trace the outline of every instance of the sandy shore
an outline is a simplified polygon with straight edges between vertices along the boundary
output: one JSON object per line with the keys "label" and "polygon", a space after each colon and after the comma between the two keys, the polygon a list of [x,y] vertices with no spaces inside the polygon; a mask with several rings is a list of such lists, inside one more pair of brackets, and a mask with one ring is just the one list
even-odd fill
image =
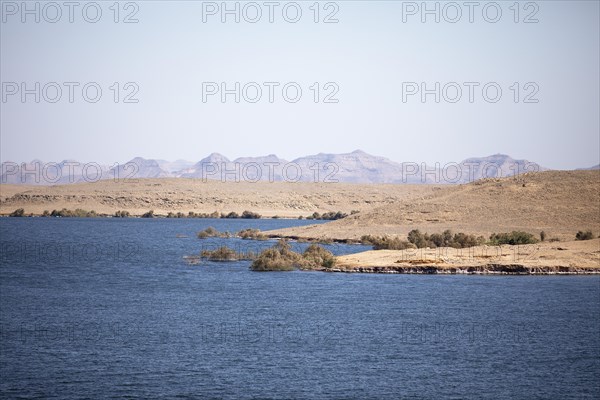
{"label": "sandy shore", "polygon": [[464,249],[447,248],[403,250],[385,250],[369,251],[338,257],[334,271],[339,272],[450,274],[460,273],[469,274],[596,274],[600,273],[600,238],[586,241],[558,242],[516,246],[481,246]]}

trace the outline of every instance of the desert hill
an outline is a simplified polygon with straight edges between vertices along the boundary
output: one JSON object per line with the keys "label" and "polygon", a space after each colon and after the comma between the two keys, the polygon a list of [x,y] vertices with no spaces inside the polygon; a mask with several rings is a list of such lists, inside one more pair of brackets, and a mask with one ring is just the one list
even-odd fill
{"label": "desert hill", "polygon": [[600,234],[600,170],[582,171],[548,171],[498,179],[484,179],[463,185],[421,185],[288,182],[225,182],[197,179],[173,178],[125,180],[50,186],[0,185],[0,214],[8,214],[21,207],[27,213],[42,214],[44,210],[79,208],[109,214],[119,210],[129,211],[133,215],[140,215],[150,210],[160,215],[179,212],[186,214],[190,211],[201,213],[255,211],[266,217],[276,216],[294,218],[305,217],[314,213],[360,211],[343,219],[324,224],[269,232],[278,235],[317,238],[356,239],[366,234],[404,236],[412,229],[433,233],[447,229],[487,236],[494,232],[522,230],[538,235],[543,229],[549,238],[572,239],[578,230],[592,230],[596,235]]}
{"label": "desert hill", "polygon": [[463,185],[432,187],[431,193],[418,193],[399,201],[319,226],[310,226],[273,231],[274,234],[315,238],[326,237],[340,239],[359,238],[364,234],[405,236],[411,229],[419,229],[424,232],[435,233],[448,229],[487,236],[494,232],[521,230],[536,234],[544,230],[550,238],[572,239],[578,230],[592,230],[596,235],[600,234],[600,171],[548,171],[498,179],[486,179]]}
{"label": "desert hill", "polygon": [[138,216],[152,209],[157,215],[165,215],[169,212],[182,212],[187,215],[190,210],[198,213],[255,211],[266,217],[277,216],[295,218],[308,216],[316,212],[320,213],[341,211],[350,214],[353,210],[364,211],[379,206],[393,204],[415,196],[431,193],[435,187],[431,185],[383,185],[299,182],[223,182],[210,180],[179,178],[161,178],[163,179],[107,180],[89,183],[49,186],[0,185],[0,214],[8,214],[21,207],[27,213],[42,214],[44,210],[77,209],[93,210],[99,213],[113,214],[118,210],[124,210]]}

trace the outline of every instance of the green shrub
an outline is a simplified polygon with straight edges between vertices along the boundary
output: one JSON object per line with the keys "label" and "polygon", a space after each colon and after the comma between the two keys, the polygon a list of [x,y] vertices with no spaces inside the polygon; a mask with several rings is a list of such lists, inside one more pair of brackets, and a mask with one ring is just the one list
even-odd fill
{"label": "green shrub", "polygon": [[22,208],[20,208],[15,210],[8,216],[13,217],[23,217],[24,215],[24,209]]}
{"label": "green shrub", "polygon": [[540,234],[540,241],[544,242],[546,238],[547,235],[546,235],[545,231],[541,231]]}
{"label": "green shrub", "polygon": [[402,250],[406,249],[415,248],[415,245],[407,241],[401,239],[397,237],[381,236],[365,235],[361,237],[361,243],[369,245],[372,245],[374,250],[380,250],[384,249],[395,250]]}
{"label": "green shrub", "polygon": [[335,264],[335,256],[331,252],[320,246],[316,244],[312,244],[303,252],[303,258],[308,262],[309,266],[318,267],[322,267],[327,269],[331,269]]}
{"label": "green shrub", "polygon": [[594,238],[593,232],[589,230],[584,232],[582,231],[578,231],[576,234],[576,240],[590,240]]}
{"label": "green shrub", "polygon": [[408,241],[413,244],[418,248],[422,248],[427,247],[427,241],[424,234],[421,233],[418,229],[414,229],[409,232],[407,236]]}
{"label": "green shrub", "polygon": [[174,212],[170,212],[167,214],[167,218],[185,218],[185,215],[183,213],[179,212],[175,213]]}
{"label": "green shrub", "polygon": [[430,235],[427,233],[422,233],[418,230],[413,230],[409,232],[408,237],[409,242],[413,243],[418,248],[423,248],[428,247],[432,248],[441,247],[467,248],[477,246],[483,244],[486,240],[481,236],[477,237],[471,234],[467,234],[460,232],[453,235],[450,230],[445,230],[442,234],[436,233]]}
{"label": "green shrub", "polygon": [[302,261],[301,255],[292,251],[288,243],[284,239],[280,239],[277,244],[272,247],[261,252],[257,258],[253,262],[250,268],[254,271],[290,271],[301,267]]}
{"label": "green shrub", "polygon": [[291,271],[296,269],[295,260],[292,258],[286,258],[282,256],[280,252],[277,249],[271,248],[267,249],[260,253],[256,260],[252,262],[250,269],[254,271]]}
{"label": "green shrub", "polygon": [[321,215],[319,219],[324,220],[336,220],[344,218],[348,216],[348,214],[337,211],[339,212],[328,212]]}
{"label": "green shrub", "polygon": [[223,218],[235,219],[240,217],[238,213],[231,211],[233,212],[231,212],[227,214],[221,213],[220,217]]}
{"label": "green shrub", "polygon": [[247,211],[243,211],[241,218],[248,219],[260,219],[261,217],[261,215],[257,213],[249,211],[245,210]]}
{"label": "green shrub", "polygon": [[338,212],[327,212],[323,214],[319,214],[318,212],[315,212],[311,215],[306,217],[306,219],[311,220],[335,220],[344,218],[348,216],[349,215],[340,211],[336,211]]}
{"label": "green shrub", "polygon": [[248,260],[252,260],[256,257],[254,253],[250,252],[246,253],[238,252],[226,246],[222,246],[215,250],[203,250],[201,253],[201,257],[207,259],[211,261],[231,261]]}
{"label": "green shrub", "polygon": [[202,231],[197,234],[198,239],[203,239],[211,237],[227,238],[231,236],[229,232],[220,232],[213,227],[208,227]]}
{"label": "green shrub", "polygon": [[[218,212],[216,212],[216,211],[210,214],[206,213],[196,213],[192,211],[190,211],[187,216],[187,218],[219,218],[220,216]],[[183,219],[183,215],[182,213],[182,217]],[[179,212],[178,215],[180,214]]]}
{"label": "green shrub", "polygon": [[128,218],[130,215],[131,214],[127,211],[123,211],[119,210],[117,212],[116,210],[114,217],[121,218]]}
{"label": "green shrub", "polygon": [[82,218],[97,217],[98,215],[94,210],[88,211],[82,209],[70,210],[64,208],[60,211],[54,210],[48,216],[55,217],[77,217]]}
{"label": "green shrub", "polygon": [[335,258],[333,254],[320,246],[313,244],[306,249],[303,254],[292,251],[290,246],[285,239],[280,239],[274,246],[261,252],[253,262],[250,268],[254,271],[289,271],[297,269],[307,269],[332,268],[335,263]]}
{"label": "green shrub", "polygon": [[518,231],[513,231],[509,233],[493,233],[490,237],[490,244],[494,245],[498,245],[507,244],[512,245],[533,244],[539,241],[531,234],[526,232]]}
{"label": "green shrub", "polygon": [[140,217],[143,218],[154,218],[154,212],[153,210],[149,210],[149,211],[145,213]]}
{"label": "green shrub", "polygon": [[209,227],[204,230],[200,232],[198,232],[197,237],[201,239],[207,238],[209,237],[213,237],[217,236],[218,232],[215,228],[211,227]]}
{"label": "green shrub", "polygon": [[472,234],[466,234],[461,232],[454,235],[450,244],[451,247],[460,248],[466,248],[481,245],[485,243],[485,238],[482,236],[476,237]]}
{"label": "green shrub", "polygon": [[76,209],[75,211],[78,217],[85,217],[87,218],[92,217],[96,217],[99,215],[94,211],[96,210],[90,210],[89,212],[85,210],[80,209]]}
{"label": "green shrub", "polygon": [[450,230],[446,230],[442,233],[435,233],[430,235],[427,233],[422,233],[417,228],[409,232],[407,236],[408,241],[396,237],[382,236],[382,237],[367,235],[361,237],[361,243],[372,245],[375,250],[387,249],[394,250],[402,250],[412,248],[427,248],[446,247],[463,248],[472,247],[484,244],[486,239],[482,236],[476,236],[471,234],[459,233],[453,235]]}
{"label": "green shrub", "polygon": [[438,247],[451,247],[454,237],[451,230],[447,229],[448,230],[443,231],[442,236],[442,245]]}

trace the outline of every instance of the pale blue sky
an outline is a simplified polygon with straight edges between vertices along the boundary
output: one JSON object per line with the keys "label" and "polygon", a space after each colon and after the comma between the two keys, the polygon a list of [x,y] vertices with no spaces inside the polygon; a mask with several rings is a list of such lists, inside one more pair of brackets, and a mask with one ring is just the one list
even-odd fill
{"label": "pale blue sky", "polygon": [[[74,102],[69,104],[66,86],[60,101],[35,103],[31,94],[23,104],[18,95],[8,96],[1,104],[1,160],[10,161],[77,159],[104,163],[123,162],[135,157],[197,160],[214,151],[231,157],[275,154],[287,159],[320,152],[341,153],[359,149],[397,161],[439,163],[498,153],[529,159],[547,167],[571,169],[600,163],[599,88],[599,1],[538,1],[537,23],[514,23],[513,1],[501,2],[502,16],[497,24],[484,21],[481,8],[476,8],[472,24],[464,13],[459,23],[421,21],[420,14],[402,16],[409,2],[338,1],[337,24],[313,23],[312,2],[299,2],[303,13],[299,23],[287,23],[278,7],[271,24],[264,13],[260,22],[221,23],[219,14],[202,19],[203,1],[140,1],[136,24],[113,23],[112,1],[100,2],[103,14],[98,24],[86,23],[76,8],[72,24],[65,13],[58,23],[34,22],[31,15],[24,24],[3,1],[0,66],[1,82],[33,83],[97,82],[104,92],[98,103],[87,103],[76,88]],[[202,103],[202,82],[226,82],[230,88],[236,82],[297,82],[304,92],[298,103],[287,103],[276,88],[274,104],[267,101],[266,88],[259,103],[234,102],[232,95],[223,104],[217,95]],[[498,103],[487,103],[476,88],[474,103],[469,103],[465,86],[462,101],[435,103],[431,94],[423,104],[417,95],[402,101],[402,82],[433,83],[497,82],[504,92]],[[323,83],[334,82],[339,86],[338,103],[314,103],[310,86],[315,82]],[[138,104],[114,103],[110,87],[114,83],[136,82]],[[538,84],[537,103],[522,103],[527,81]],[[520,102],[515,104],[510,86],[520,82]],[[520,22],[535,8],[522,9],[527,2],[520,2]],[[322,1],[320,18],[332,11]],[[121,10],[120,19],[134,8]]]}

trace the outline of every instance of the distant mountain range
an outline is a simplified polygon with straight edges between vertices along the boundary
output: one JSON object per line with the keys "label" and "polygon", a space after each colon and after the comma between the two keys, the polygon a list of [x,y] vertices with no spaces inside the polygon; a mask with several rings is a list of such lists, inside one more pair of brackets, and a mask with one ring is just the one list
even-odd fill
{"label": "distant mountain range", "polygon": [[[284,160],[273,154],[261,157],[243,157],[231,160],[219,153],[213,153],[195,163],[183,160],[178,160],[173,162],[137,157],[126,163],[112,166],[66,160],[56,163],[45,163],[39,160],[26,163],[3,162],[1,166],[0,183],[46,185],[96,181],[100,179],[155,178],[195,178],[228,181],[282,181],[366,183],[408,183],[412,184],[425,183],[446,183],[451,184],[466,183],[483,178],[502,177],[548,169],[526,160],[516,160],[507,155],[497,154],[485,157],[474,157],[456,163],[429,165],[411,162],[395,162],[383,157],[371,155],[359,150],[350,153],[340,154],[329,154],[321,153],[298,158],[291,161]],[[585,169],[599,169],[599,165]]]}
{"label": "distant mountain range", "polygon": [[587,168],[580,168],[577,170],[600,170],[600,164]]}

